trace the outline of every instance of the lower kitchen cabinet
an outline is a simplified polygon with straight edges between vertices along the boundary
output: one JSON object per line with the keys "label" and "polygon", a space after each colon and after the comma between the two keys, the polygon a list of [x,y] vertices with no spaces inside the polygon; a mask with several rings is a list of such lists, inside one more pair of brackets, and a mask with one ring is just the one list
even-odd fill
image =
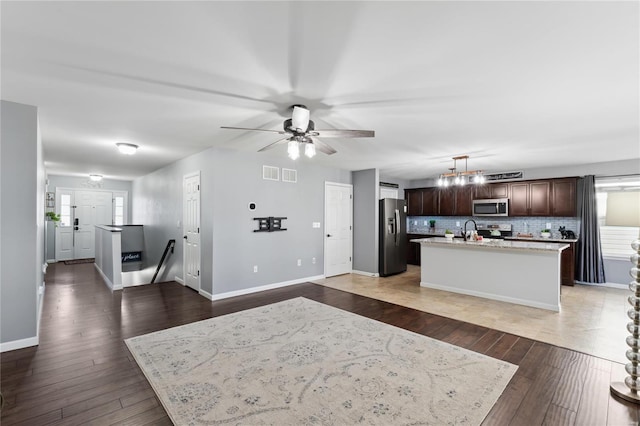
{"label": "lower kitchen cabinet", "polygon": [[570,242],[568,248],[562,251],[561,256],[561,284],[566,285],[573,286],[575,281],[575,249],[576,243]]}
{"label": "lower kitchen cabinet", "polygon": [[420,243],[413,243],[409,240],[424,238],[424,235],[412,234],[407,234],[408,245],[407,256],[407,264],[417,265],[421,265],[420,258]]}

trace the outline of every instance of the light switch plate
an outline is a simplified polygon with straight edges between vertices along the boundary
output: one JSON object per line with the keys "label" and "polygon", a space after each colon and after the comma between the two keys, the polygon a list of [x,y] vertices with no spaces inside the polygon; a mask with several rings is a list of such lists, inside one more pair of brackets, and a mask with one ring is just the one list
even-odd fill
{"label": "light switch plate", "polygon": [[313,228],[320,228],[320,224],[321,226],[320,222],[313,222],[312,225]]}

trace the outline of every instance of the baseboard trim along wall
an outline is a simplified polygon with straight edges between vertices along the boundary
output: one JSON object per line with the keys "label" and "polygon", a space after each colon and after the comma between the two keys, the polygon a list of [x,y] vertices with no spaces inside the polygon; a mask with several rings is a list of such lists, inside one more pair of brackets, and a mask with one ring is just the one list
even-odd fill
{"label": "baseboard trim along wall", "polygon": [[39,340],[38,336],[2,343],[0,343],[0,353],[24,348],[33,346],[37,346],[39,344]]}
{"label": "baseboard trim along wall", "polygon": [[213,300],[213,295],[210,293],[204,290],[200,289],[199,292],[200,295],[208,299],[209,300]]}
{"label": "baseboard trim along wall", "polygon": [[580,281],[576,280],[575,283],[580,285],[584,285],[602,287],[619,289],[628,290],[628,285],[616,283],[593,283]]}
{"label": "baseboard trim along wall", "polygon": [[113,291],[116,290],[122,290],[122,285],[118,288],[114,288],[114,285],[98,266],[98,265],[94,263],[94,265],[97,270],[100,274],[108,288]]}
{"label": "baseboard trim along wall", "polygon": [[185,284],[184,282],[180,277],[176,276],[174,278],[175,281],[184,286]]}
{"label": "baseboard trim along wall", "polygon": [[237,296],[244,295],[267,290],[298,284],[314,280],[324,279],[326,277],[323,275],[314,276],[306,277],[288,281],[270,284],[262,286],[245,289],[229,292],[217,294],[210,295],[210,294],[201,290],[200,294],[208,298],[204,293],[211,296],[210,301],[219,300]]}
{"label": "baseboard trim along wall", "polygon": [[356,270],[352,270],[351,273],[355,274],[362,275],[370,277],[379,277],[379,273],[374,273],[362,271]]}

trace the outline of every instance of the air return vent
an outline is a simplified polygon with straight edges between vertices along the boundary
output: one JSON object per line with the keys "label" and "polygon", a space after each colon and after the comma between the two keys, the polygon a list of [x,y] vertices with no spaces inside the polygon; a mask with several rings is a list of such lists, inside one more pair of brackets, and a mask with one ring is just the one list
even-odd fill
{"label": "air return vent", "polygon": [[271,166],[263,165],[263,178],[264,180],[268,180],[279,181],[279,169],[280,168]]}
{"label": "air return vent", "polygon": [[282,171],[282,181],[284,182],[293,183],[297,183],[297,171],[293,169],[289,169],[283,168]]}

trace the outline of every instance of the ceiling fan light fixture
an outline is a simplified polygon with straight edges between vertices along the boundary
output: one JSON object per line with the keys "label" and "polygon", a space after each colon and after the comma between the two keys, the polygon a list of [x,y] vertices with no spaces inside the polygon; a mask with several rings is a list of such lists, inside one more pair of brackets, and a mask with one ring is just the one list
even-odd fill
{"label": "ceiling fan light fixture", "polygon": [[313,143],[306,143],[305,146],[305,156],[309,157],[307,158],[312,158],[315,156],[316,152],[315,145],[314,147]]}
{"label": "ceiling fan light fixture", "polygon": [[292,122],[292,128],[300,132],[306,132],[308,128],[309,124],[310,114],[309,110],[305,107],[301,105],[293,105]]}
{"label": "ceiling fan light fixture", "polygon": [[138,148],[138,145],[127,143],[116,143],[116,145],[121,153],[125,155],[131,155],[135,154]]}
{"label": "ceiling fan light fixture", "polygon": [[292,160],[296,160],[300,155],[299,145],[297,141],[289,141],[288,146],[288,155]]}

